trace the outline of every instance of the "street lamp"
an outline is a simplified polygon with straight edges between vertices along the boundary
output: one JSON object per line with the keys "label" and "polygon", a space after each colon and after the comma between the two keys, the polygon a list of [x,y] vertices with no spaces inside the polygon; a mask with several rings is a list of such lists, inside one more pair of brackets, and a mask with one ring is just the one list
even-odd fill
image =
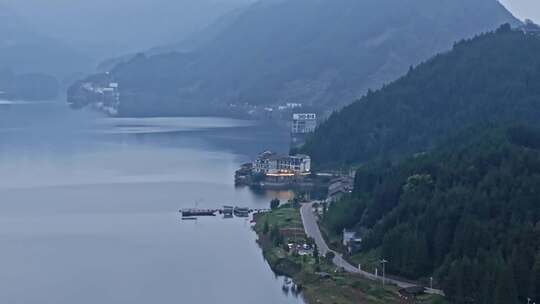
{"label": "street lamp", "polygon": [[385,285],[385,266],[388,262],[388,260],[384,259],[383,259],[379,262],[382,264],[383,270],[383,278],[382,280],[383,284],[383,288]]}

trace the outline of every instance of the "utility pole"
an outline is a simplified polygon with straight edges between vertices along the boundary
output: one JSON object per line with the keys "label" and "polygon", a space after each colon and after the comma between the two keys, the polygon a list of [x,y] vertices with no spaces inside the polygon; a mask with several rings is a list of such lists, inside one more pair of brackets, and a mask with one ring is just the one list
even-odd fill
{"label": "utility pole", "polygon": [[383,268],[383,272],[382,276],[383,288],[385,285],[385,265],[389,262],[385,259],[383,259],[379,262],[381,262]]}
{"label": "utility pole", "polygon": [[[433,277],[430,277],[430,289],[433,290],[433,279],[434,281]],[[528,304],[530,304],[529,302]]]}

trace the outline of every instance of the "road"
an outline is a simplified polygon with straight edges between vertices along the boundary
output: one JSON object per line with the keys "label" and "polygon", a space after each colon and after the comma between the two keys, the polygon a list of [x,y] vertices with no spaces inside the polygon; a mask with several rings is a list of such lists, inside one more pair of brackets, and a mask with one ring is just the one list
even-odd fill
{"label": "road", "polygon": [[[362,270],[352,265],[344,259],[341,253],[331,250],[324,239],[320,230],[317,219],[313,211],[313,203],[307,203],[302,205],[300,211],[303,224],[306,233],[309,237],[313,238],[322,256],[324,256],[329,252],[333,252],[335,255],[333,262],[336,266],[341,267],[348,272],[358,274],[370,280],[382,282],[383,278]],[[417,285],[411,283],[388,278],[386,278],[384,282],[396,285],[401,288],[406,288],[415,286]],[[440,290],[427,288],[426,292],[430,294],[444,295],[444,291]]]}

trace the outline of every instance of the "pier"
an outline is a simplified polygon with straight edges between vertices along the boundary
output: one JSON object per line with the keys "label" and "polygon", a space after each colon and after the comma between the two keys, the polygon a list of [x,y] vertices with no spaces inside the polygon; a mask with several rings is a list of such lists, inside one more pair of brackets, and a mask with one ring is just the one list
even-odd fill
{"label": "pier", "polygon": [[189,217],[208,216],[215,216],[218,211],[218,209],[181,209],[180,212],[181,213],[183,217]]}
{"label": "pier", "polygon": [[190,218],[215,216],[218,214],[222,214],[226,216],[244,217],[248,217],[249,215],[254,213],[269,212],[269,209],[251,209],[246,207],[228,206],[223,206],[223,208],[210,209],[206,209],[188,208],[179,210],[183,218]]}

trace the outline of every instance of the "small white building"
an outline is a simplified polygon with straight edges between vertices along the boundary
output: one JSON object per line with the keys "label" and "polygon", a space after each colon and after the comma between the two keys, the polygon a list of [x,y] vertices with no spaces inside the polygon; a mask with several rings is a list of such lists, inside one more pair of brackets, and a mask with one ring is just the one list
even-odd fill
{"label": "small white building", "polygon": [[290,166],[290,170],[291,170],[300,174],[309,174],[311,171],[311,158],[307,155],[300,154],[298,155],[289,156]]}
{"label": "small white building", "polygon": [[303,105],[300,103],[286,103],[287,108],[293,109],[297,108],[301,108]]}
{"label": "small white building", "polygon": [[303,114],[293,114],[292,130],[290,131],[294,134],[306,134],[314,132],[316,128],[317,124],[317,115],[313,113],[305,113]]}
{"label": "small white building", "polygon": [[260,174],[265,174],[270,171],[271,161],[272,163],[271,158],[276,153],[270,151],[267,151],[260,153],[253,163],[252,167],[254,172]]}
{"label": "small white building", "polygon": [[354,186],[354,178],[349,176],[342,176],[331,181],[329,186],[327,202],[332,203],[336,202],[342,199],[346,195],[352,193]]}
{"label": "small white building", "polygon": [[535,35],[540,35],[540,26],[536,24],[532,21],[528,19],[527,20],[526,18],[525,23],[520,29],[526,34]]}
{"label": "small white building", "polygon": [[356,232],[347,230],[348,229],[344,229],[343,232],[343,245],[346,246],[352,241],[356,238]]}
{"label": "small white building", "polygon": [[347,247],[349,254],[353,254],[357,252],[361,249],[362,243],[362,238],[358,236],[358,234],[354,231],[350,231],[344,228],[343,233],[343,246]]}

